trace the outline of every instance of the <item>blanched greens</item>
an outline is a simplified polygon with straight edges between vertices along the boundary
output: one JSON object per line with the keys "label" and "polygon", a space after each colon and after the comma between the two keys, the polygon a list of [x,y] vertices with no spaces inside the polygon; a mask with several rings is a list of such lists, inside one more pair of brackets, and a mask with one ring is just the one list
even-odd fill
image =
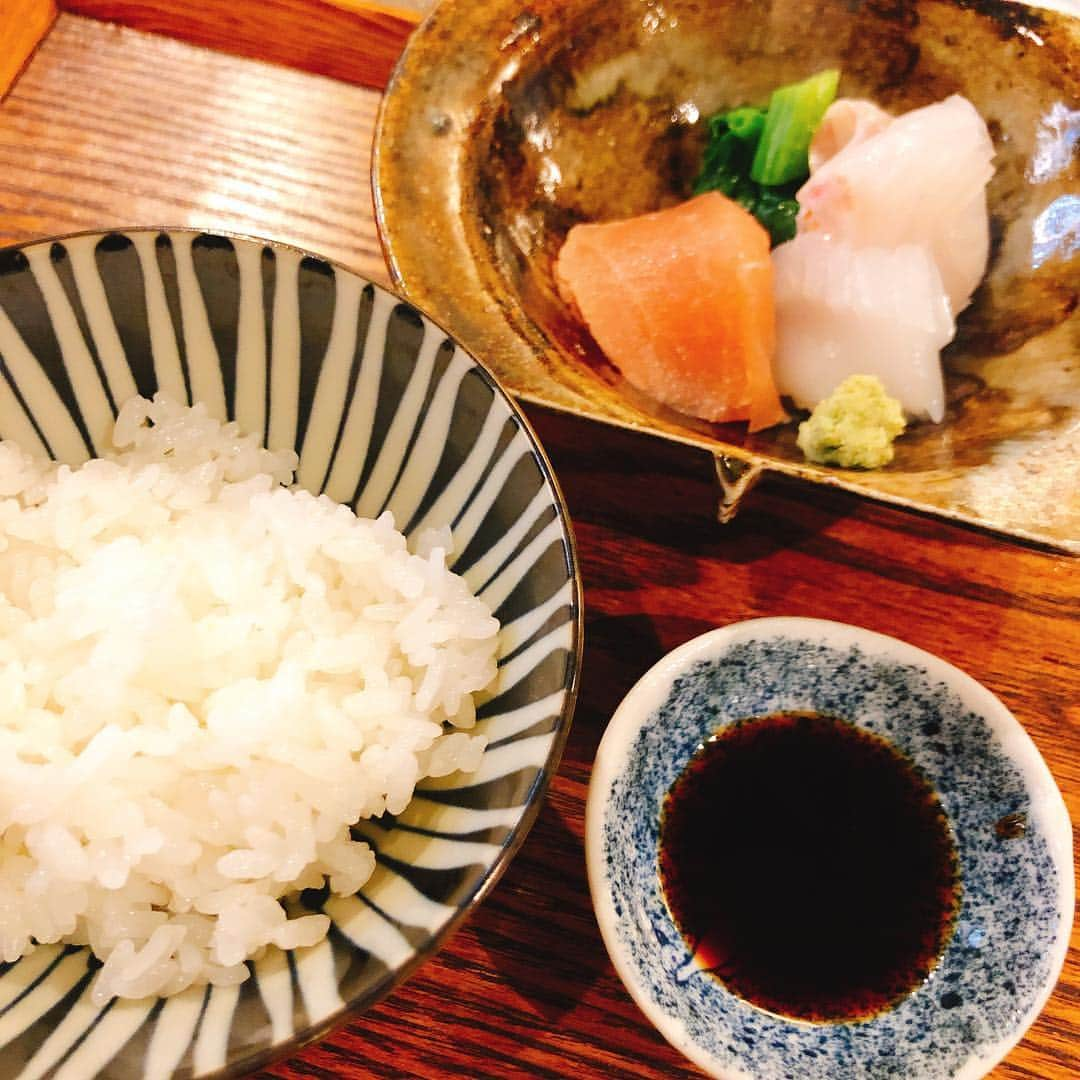
{"label": "blanched greens", "polygon": [[808,151],[811,140],[827,109],[835,98],[839,77],[838,69],[827,69],[801,82],[778,88],[772,94],[751,171],[752,178],[761,185],[774,186],[804,179],[809,174]]}
{"label": "blanched greens", "polygon": [[717,190],[745,206],[769,232],[774,246],[794,237],[798,207],[794,194],[809,174],[808,151],[811,138],[835,95],[840,72],[831,68],[798,83],[787,85],[773,92],[767,109],[745,106],[711,116],[708,121],[709,133],[701,171],[693,187],[694,194]]}

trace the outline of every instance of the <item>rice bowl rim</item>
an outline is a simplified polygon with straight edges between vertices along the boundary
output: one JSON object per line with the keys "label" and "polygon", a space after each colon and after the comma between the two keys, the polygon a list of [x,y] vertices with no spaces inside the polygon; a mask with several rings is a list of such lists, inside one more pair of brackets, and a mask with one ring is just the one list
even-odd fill
{"label": "rice bowl rim", "polygon": [[489,894],[523,844],[537,818],[565,750],[579,693],[583,636],[583,590],[576,541],[565,497],[543,445],[525,414],[492,370],[438,320],[394,288],[374,281],[337,260],[331,259],[299,245],[233,230],[192,226],[118,226],[71,232],[0,246],[0,264],[27,249],[63,244],[76,239],[137,234],[209,236],[300,254],[362,281],[416,312],[467,357],[483,380],[503,402],[528,440],[533,457],[550,492],[563,537],[569,581],[572,589],[570,628],[571,640],[568,651],[569,679],[549,757],[531,785],[520,817],[489,869],[439,930],[431,934],[403,965],[388,971],[370,995],[346,1001],[342,1008],[299,1030],[280,1043],[255,1052],[212,1073],[204,1074],[198,1080],[223,1080],[246,1075],[319,1040],[350,1017],[378,1005],[412,976],[422,963],[434,957]]}

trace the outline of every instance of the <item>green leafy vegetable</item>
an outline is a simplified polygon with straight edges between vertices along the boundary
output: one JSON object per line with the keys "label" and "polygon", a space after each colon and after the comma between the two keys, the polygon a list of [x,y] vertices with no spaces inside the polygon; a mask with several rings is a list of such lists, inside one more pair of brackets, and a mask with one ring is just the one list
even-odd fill
{"label": "green leafy vegetable", "polygon": [[752,107],[743,107],[730,112],[724,117],[731,133],[743,141],[751,142],[756,145],[765,127],[765,111]]}
{"label": "green leafy vegetable", "polygon": [[774,246],[794,238],[796,234],[796,219],[800,207],[794,196],[794,191],[786,188],[762,188],[751,211],[769,232]]}
{"label": "green leafy vegetable", "polygon": [[809,175],[808,150],[813,135],[828,107],[835,98],[840,72],[836,69],[827,69],[801,82],[779,88],[773,92],[752,166],[751,176],[757,183],[772,186],[788,183]]}
{"label": "green leafy vegetable", "polygon": [[709,137],[704,154],[702,170],[694,185],[694,194],[701,194],[707,191],[718,190],[732,198],[736,198],[739,188],[749,190],[750,180],[750,169],[756,147],[756,140],[747,140],[734,133],[729,124],[728,115],[717,114],[708,120]]}
{"label": "green leafy vegetable", "polygon": [[[739,203],[755,216],[769,232],[774,246],[795,236],[798,205],[793,195],[809,172],[807,155],[810,139],[835,94],[839,73],[832,69],[773,92],[768,110],[748,105],[711,116],[708,121],[708,137],[701,171],[692,188],[695,195],[716,189]],[[763,159],[767,180],[758,173],[758,160]]]}

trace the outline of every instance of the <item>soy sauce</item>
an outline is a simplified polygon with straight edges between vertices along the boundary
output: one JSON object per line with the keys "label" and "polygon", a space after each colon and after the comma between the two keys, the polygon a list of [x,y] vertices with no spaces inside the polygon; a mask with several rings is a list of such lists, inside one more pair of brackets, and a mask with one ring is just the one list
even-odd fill
{"label": "soy sauce", "polygon": [[666,795],[661,823],[659,873],[669,911],[700,966],[741,997],[774,1013],[814,1022],[872,1017],[910,992],[930,975],[951,936],[959,894],[957,862],[949,825],[934,790],[912,764],[886,740],[834,717],[786,712],[729,725],[705,742]]}

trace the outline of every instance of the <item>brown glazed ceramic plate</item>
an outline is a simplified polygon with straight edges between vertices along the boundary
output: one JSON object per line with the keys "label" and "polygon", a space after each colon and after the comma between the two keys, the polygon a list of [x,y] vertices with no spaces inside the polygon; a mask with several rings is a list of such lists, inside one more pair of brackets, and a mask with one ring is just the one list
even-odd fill
{"label": "brown glazed ceramic plate", "polygon": [[[532,0],[444,0],[411,39],[387,91],[373,159],[377,218],[392,277],[410,299],[444,323],[522,399],[708,449],[714,454],[729,503],[767,468],[1080,553],[1080,18],[997,0]],[[942,425],[916,425],[898,441],[895,461],[886,469],[859,474],[806,464],[795,444],[795,423],[748,435],[743,424],[713,425],[665,409],[627,384],[560,299],[553,284],[552,264],[569,228],[576,222],[619,218],[669,205],[687,196],[700,161],[706,116],[722,107],[766,100],[771,88],[834,64],[842,69],[841,94],[871,97],[897,112],[961,91],[987,119],[998,154],[991,187],[992,249],[990,271],[946,353],[948,415]]]}

